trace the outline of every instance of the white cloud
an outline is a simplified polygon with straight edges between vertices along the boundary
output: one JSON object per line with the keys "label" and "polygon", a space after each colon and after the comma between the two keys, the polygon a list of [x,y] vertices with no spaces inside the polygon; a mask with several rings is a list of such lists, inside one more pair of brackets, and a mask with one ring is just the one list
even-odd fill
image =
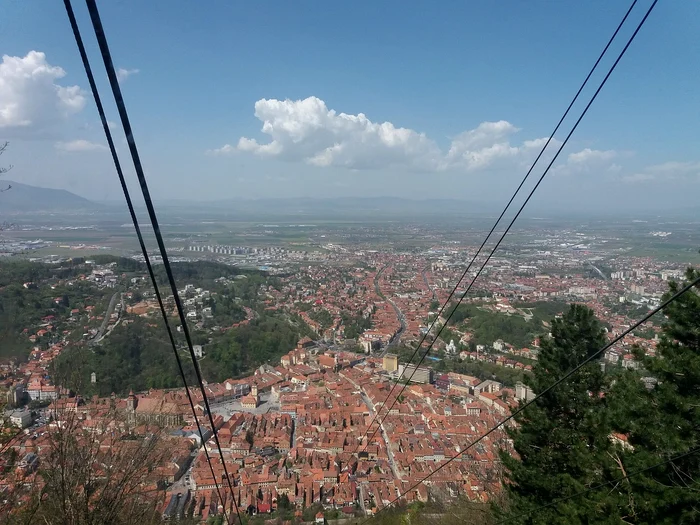
{"label": "white cloud", "polygon": [[511,145],[506,138],[520,130],[505,120],[496,122],[483,122],[476,129],[464,132],[453,139],[446,157],[448,165],[461,164],[470,170],[478,169],[487,167],[499,159],[516,158],[521,152],[520,148]]}
{"label": "white cloud", "polygon": [[584,150],[574,153],[568,154],[568,164],[587,164],[610,161],[618,156],[617,152],[612,150],[593,150],[589,148],[585,148]]}
{"label": "white cloud", "polygon": [[623,155],[614,150],[595,150],[587,147],[583,150],[569,154],[564,162],[555,166],[552,170],[552,174],[561,175],[598,174],[603,172],[614,173],[621,171],[621,167],[612,161]]}
{"label": "white cloud", "polygon": [[334,166],[360,170],[365,169],[400,168],[426,172],[453,169],[475,170],[494,167],[511,167],[531,156],[532,151],[543,146],[546,139],[527,140],[521,146],[510,144],[509,137],[520,130],[507,121],[486,122],[453,138],[447,153],[443,152],[434,140],[415,130],[398,127],[390,122],[376,123],[361,113],[355,115],[337,112],[328,108],[323,100],[313,96],[302,100],[261,99],[255,103],[255,116],[263,123],[262,132],[269,136],[269,142],[261,143],[253,138],[241,137],[235,147],[229,144],[207,152],[213,154],[229,154],[239,151],[283,160],[303,162],[320,167]]}
{"label": "white cloud", "polygon": [[118,68],[116,73],[118,81],[121,83],[126,80],[131,76],[135,74],[137,74],[141,71],[138,69],[132,69]]}
{"label": "white cloud", "polygon": [[205,152],[210,155],[223,155],[233,153],[237,150],[236,149],[235,147],[229,144],[226,144],[220,148],[208,150]]}
{"label": "white cloud", "polygon": [[61,86],[55,82],[67,74],[61,67],[49,65],[43,52],[31,51],[24,57],[3,55],[0,67],[0,128],[35,130],[39,130],[82,110],[86,103],[85,93],[77,86]]}
{"label": "white cloud", "polygon": [[633,183],[656,181],[696,180],[700,183],[700,162],[686,162],[671,161],[660,164],[649,166],[637,173],[624,176],[620,179],[623,181]]}
{"label": "white cloud", "polygon": [[263,122],[262,132],[271,137],[271,141],[265,144],[243,137],[238,142],[237,149],[263,156],[279,157],[285,160],[303,161],[318,166],[341,166],[353,169],[365,169],[389,167],[411,167],[421,169],[437,169],[440,159],[440,149],[424,135],[409,129],[396,127],[390,122],[378,123],[372,122],[363,114],[351,115],[328,109],[325,102],[313,96],[303,100],[288,100],[262,99],[255,103],[255,116]]}
{"label": "white cloud", "polygon": [[671,161],[660,164],[647,167],[646,171],[658,176],[662,176],[674,178],[678,178],[686,176],[695,176],[700,175],[700,162],[686,162]]}
{"label": "white cloud", "polygon": [[61,151],[70,152],[103,151],[108,149],[105,145],[88,141],[83,139],[78,139],[73,141],[63,142],[58,142],[55,144],[55,148]]}

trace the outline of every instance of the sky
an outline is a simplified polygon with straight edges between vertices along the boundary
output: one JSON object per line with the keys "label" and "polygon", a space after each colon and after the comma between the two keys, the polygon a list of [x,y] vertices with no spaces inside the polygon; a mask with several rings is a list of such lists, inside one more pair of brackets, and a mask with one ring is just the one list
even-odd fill
{"label": "sky", "polygon": [[[450,198],[504,204],[529,167],[630,4],[619,0],[490,1],[223,2],[115,0],[98,4],[149,185],[156,202],[171,199],[197,201],[275,197],[390,196],[412,198]],[[696,205],[700,189],[700,67],[700,2],[661,0],[557,160],[531,204],[532,211],[552,209],[603,210],[667,209]],[[117,201],[123,198],[89,87],[62,3],[36,0],[3,0],[0,4],[0,139],[10,143],[0,163],[15,166],[5,177],[18,182],[68,190],[97,201]],[[84,2],[76,0],[74,6],[124,167],[132,165]],[[545,155],[550,160],[652,0],[639,0],[620,36]],[[137,191],[132,169],[128,183]],[[546,162],[532,172],[541,175]]]}

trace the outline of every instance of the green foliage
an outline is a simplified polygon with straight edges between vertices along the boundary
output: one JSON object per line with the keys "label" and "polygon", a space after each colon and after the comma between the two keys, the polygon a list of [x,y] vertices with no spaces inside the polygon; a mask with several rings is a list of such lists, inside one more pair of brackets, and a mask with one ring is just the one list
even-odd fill
{"label": "green foliage", "polygon": [[635,336],[649,340],[653,340],[656,335],[656,331],[651,328],[647,328],[645,329],[640,328],[634,332]]}
{"label": "green foliage", "polygon": [[286,494],[282,494],[278,497],[277,501],[277,505],[278,509],[283,510],[290,510],[292,507],[291,503],[287,495]]}
{"label": "green foliage", "polygon": [[[585,499],[570,500],[545,508],[525,517],[519,517],[559,498],[563,498],[605,481],[607,474],[614,471],[609,453],[612,447],[609,437],[612,428],[605,409],[605,399],[600,395],[606,390],[609,379],[603,374],[598,361],[594,360],[586,365],[576,374],[543,396],[535,403],[515,417],[518,426],[507,429],[520,460],[503,451],[501,458],[506,468],[506,488],[509,498],[509,508],[502,513],[514,523],[568,523],[572,524],[595,523],[619,523],[616,495],[609,495],[609,488],[591,492]],[[555,381],[603,347],[606,340],[601,326],[590,309],[580,305],[572,305],[562,318],[553,320],[552,337],[543,339],[538,363],[533,367],[533,374],[524,380],[536,392],[542,392]]]}
{"label": "green foliage", "polygon": [[481,312],[469,321],[469,328],[474,334],[474,341],[478,344],[483,344],[490,345],[495,341],[500,339],[513,345],[518,348],[530,346],[534,338],[538,336],[542,331],[541,327],[531,322],[525,321],[521,316],[500,314],[487,312]]}
{"label": "green foliage", "polygon": [[[455,372],[472,376],[477,377],[483,380],[492,379],[503,383],[505,386],[514,387],[517,382],[522,381],[527,372],[519,369],[503,367],[490,362],[450,359],[442,359],[439,361],[424,361],[424,365],[428,365],[438,372]],[[414,349],[405,345],[400,345],[392,350],[398,357],[399,363],[407,363],[413,355]],[[412,362],[417,362],[422,354],[428,347],[429,343],[426,341],[423,345],[422,350],[414,357]]]}
{"label": "green foliage", "polygon": [[[484,344],[489,346],[495,341],[500,339],[519,348],[530,346],[533,340],[543,332],[542,324],[543,314],[538,312],[532,320],[526,321],[522,316],[497,313],[486,311],[471,304],[463,304],[451,307],[446,312],[454,312],[447,326],[454,326],[464,323],[466,328],[474,334],[473,341],[478,344]],[[559,310],[559,306],[550,308]],[[443,340],[449,341],[449,338],[443,337]]]}
{"label": "green foliage", "polygon": [[528,311],[533,314],[533,319],[538,326],[543,321],[549,322],[552,318],[565,312],[568,308],[568,304],[561,301],[536,301],[538,302],[526,303],[517,303],[513,305],[514,307]]}
{"label": "green foliage", "polygon": [[[53,330],[38,340],[36,344],[44,348],[60,340],[62,330],[72,326],[65,321],[69,318],[71,308],[78,308],[84,313],[85,306],[90,305],[95,306],[97,315],[103,314],[106,306],[100,310],[101,302],[114,291],[99,290],[89,282],[76,280],[72,285],[59,285],[58,275],[69,278],[78,272],[70,268],[59,269],[52,266],[34,263],[20,263],[11,262],[0,264],[0,281],[6,283],[0,287],[0,358],[19,357],[25,359],[33,344],[27,338],[38,331],[43,325],[52,324]],[[23,284],[30,282],[35,284],[24,289]],[[43,320],[51,315],[54,319]],[[53,288],[47,283],[52,282]],[[22,333],[26,328],[28,333]]]}
{"label": "green foliage", "polygon": [[311,303],[303,302],[297,302],[293,305],[298,311],[303,312],[307,312],[313,309],[313,305]]}
{"label": "green foliage", "polygon": [[460,338],[458,334],[457,334],[451,329],[447,325],[440,330],[440,339],[446,343],[448,343],[451,341],[455,341],[458,343]]}
{"label": "green foliage", "polygon": [[353,316],[354,315],[344,312],[341,315],[342,322],[345,328],[344,333],[346,339],[357,339],[363,332],[371,327],[371,317],[364,317],[361,312]]}
{"label": "green foliage", "polygon": [[228,378],[239,376],[249,372],[254,368],[269,361],[276,365],[280,356],[294,348],[300,337],[299,329],[277,315],[265,313],[249,323],[229,330],[222,338],[208,346],[206,358],[200,361],[201,370],[206,379],[210,381],[222,381]]}
{"label": "green foliage", "polygon": [[324,308],[320,307],[309,312],[309,317],[315,321],[319,323],[322,329],[326,329],[330,327],[333,321],[333,316]]}
{"label": "green foliage", "polygon": [[[683,295],[663,310],[666,317],[660,341],[657,345],[657,357],[646,357],[638,349],[637,354],[648,374],[657,380],[655,388],[646,390],[635,372],[622,373],[615,385],[611,399],[614,421],[619,431],[628,435],[628,442],[634,448],[621,451],[621,460],[627,471],[641,470],[700,447],[700,317],[700,297],[697,288]],[[696,453],[630,478],[628,485],[631,516],[635,523],[688,524],[700,522],[700,454]],[[665,300],[681,288],[677,283],[671,283]],[[700,274],[689,268],[686,277],[688,281],[695,280]]]}
{"label": "green foliage", "polygon": [[323,506],[319,503],[314,503],[311,507],[307,507],[303,510],[302,517],[303,521],[308,522],[314,522],[315,516],[318,512],[323,512]]}
{"label": "green foliage", "polygon": [[[130,390],[141,391],[151,388],[165,388],[182,387],[182,382],[173,353],[172,347],[167,339],[164,324],[137,318],[132,323],[120,325],[98,345],[89,348],[85,347],[71,348],[60,355],[55,364],[56,372],[59,382],[84,394],[97,394],[101,396],[107,396],[114,392],[120,395],[126,395]],[[185,369],[189,384],[194,384],[194,375],[190,364]],[[96,373],[97,381],[94,385],[89,382],[92,371]],[[183,362],[187,363],[189,359],[182,353]]]}
{"label": "green foliage", "polygon": [[106,265],[116,263],[113,270],[118,273],[145,272],[146,270],[146,265],[136,260],[129,258],[103,254],[98,254],[90,258],[98,265]]}
{"label": "green foliage", "polygon": [[517,382],[523,381],[527,373],[522,370],[500,366],[492,363],[466,360],[462,362],[451,360],[443,360],[446,367],[446,371],[452,371],[476,377],[482,380],[493,379],[502,383],[506,386],[514,387]]}
{"label": "green foliage", "polygon": [[425,503],[418,502],[403,506],[393,506],[385,509],[368,521],[368,525],[397,525],[418,524],[465,525],[495,525],[496,521],[488,505],[462,500],[449,503],[442,503],[438,498]]}
{"label": "green foliage", "polygon": [[213,324],[221,326],[229,326],[234,323],[242,321],[246,318],[246,313],[242,306],[237,303],[233,293],[219,293],[211,303],[212,313],[213,317],[211,321]]}
{"label": "green foliage", "polygon": [[276,287],[278,283],[276,278],[267,277],[263,274],[259,273],[249,273],[245,274],[245,278],[236,279],[231,287],[233,288],[235,297],[240,298],[245,305],[253,307],[258,303],[259,299],[258,297],[259,291],[263,285],[268,285]]}
{"label": "green foliage", "polygon": [[2,287],[13,284],[20,286],[24,283],[30,282],[35,283],[51,278],[67,278],[77,275],[77,271],[71,267],[30,262],[21,261],[3,261],[0,265],[0,287]]}
{"label": "green foliage", "polygon": [[342,515],[341,511],[340,510],[331,508],[331,509],[326,510],[324,513],[324,517],[328,520],[335,520],[339,519]]}
{"label": "green foliage", "polygon": [[[654,387],[646,388],[639,372],[619,369],[607,376],[602,375],[596,360],[515,417],[520,426],[509,429],[519,460],[503,454],[509,500],[507,510],[499,509],[501,516],[513,518],[512,523],[621,523],[690,524],[700,522],[700,458],[697,452],[660,466],[654,466],[672,457],[698,450],[700,442],[700,296],[690,291],[663,310],[666,317],[655,357],[645,356],[638,347],[636,353],[644,368],[644,374],[655,381]],[[531,378],[526,380],[536,392],[541,391],[606,342],[598,331],[600,326],[583,307],[573,306],[563,319],[553,322],[553,340],[545,339]],[[599,483],[610,483],[605,487],[587,492],[586,496],[556,503],[557,499],[567,497]],[[624,435],[626,443],[621,445],[609,438],[613,432]],[[696,279],[700,274],[692,269],[685,275],[688,281]],[[671,282],[667,298],[679,290],[680,285]],[[537,507],[555,502],[545,510]],[[627,480],[619,481],[624,475],[632,474]]]}
{"label": "green foliage", "polygon": [[479,310],[474,305],[462,303],[458,305],[455,303],[447,307],[443,315],[446,318],[450,318],[449,325],[458,325],[477,314]]}
{"label": "green foliage", "polygon": [[[244,271],[238,268],[220,263],[208,261],[197,261],[195,262],[177,262],[171,263],[172,272],[178,287],[188,284],[197,284],[206,288],[211,288],[214,284],[214,280],[220,277],[234,278],[240,275],[263,275],[259,272],[248,270]],[[168,285],[168,280],[164,265],[158,265],[154,267],[154,273],[159,284]]]}

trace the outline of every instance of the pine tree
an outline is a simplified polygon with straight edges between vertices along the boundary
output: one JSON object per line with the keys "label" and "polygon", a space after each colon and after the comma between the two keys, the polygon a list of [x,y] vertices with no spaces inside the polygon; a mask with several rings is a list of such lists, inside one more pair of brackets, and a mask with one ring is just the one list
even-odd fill
{"label": "pine tree", "polygon": [[[638,348],[637,355],[645,370],[640,374],[629,372],[622,375],[615,385],[610,398],[614,421],[620,432],[626,434],[628,445],[619,452],[621,471],[631,472],[647,468],[700,447],[700,297],[696,288],[690,290],[664,309],[666,319],[654,357],[646,356]],[[700,523],[700,452],[632,477],[622,483],[628,487],[627,520],[632,523],[677,524]],[[647,390],[641,380],[642,375],[656,380],[653,388]],[[682,286],[672,282],[664,299],[676,293]],[[700,273],[690,268],[685,276],[690,281],[696,279]]]}
{"label": "pine tree", "polygon": [[[589,523],[620,523],[603,492],[584,498],[574,498],[536,512],[532,511],[557,499],[573,495],[601,482],[613,461],[608,452],[612,445],[609,438],[610,427],[606,417],[604,393],[608,382],[597,359],[587,364],[573,376],[545,395],[514,418],[517,424],[507,430],[519,458],[503,452],[501,458],[505,467],[505,487],[508,501],[507,510],[497,510],[501,517],[513,519],[510,523],[537,524],[567,523],[571,525]],[[604,346],[606,341],[604,331],[591,309],[581,305],[573,305],[561,318],[553,320],[550,337],[543,338],[542,345],[533,373],[526,381],[535,393],[542,392],[559,378]],[[519,519],[515,517],[528,512],[532,513]]]}

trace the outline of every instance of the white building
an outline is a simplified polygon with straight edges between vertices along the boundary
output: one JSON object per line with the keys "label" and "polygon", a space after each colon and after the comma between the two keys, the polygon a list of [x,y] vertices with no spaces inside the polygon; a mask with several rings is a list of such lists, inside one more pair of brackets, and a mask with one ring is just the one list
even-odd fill
{"label": "white building", "polygon": [[521,382],[517,382],[515,390],[516,394],[515,395],[516,399],[523,401],[529,401],[535,397],[534,393],[530,387]]}
{"label": "white building", "polygon": [[26,409],[22,410],[14,410],[10,416],[10,420],[11,424],[20,428],[25,428],[32,424],[32,417],[30,411]]}
{"label": "white building", "polygon": [[31,400],[49,400],[56,399],[58,394],[56,386],[45,383],[43,380],[37,380],[29,383],[27,387],[27,394]]}

